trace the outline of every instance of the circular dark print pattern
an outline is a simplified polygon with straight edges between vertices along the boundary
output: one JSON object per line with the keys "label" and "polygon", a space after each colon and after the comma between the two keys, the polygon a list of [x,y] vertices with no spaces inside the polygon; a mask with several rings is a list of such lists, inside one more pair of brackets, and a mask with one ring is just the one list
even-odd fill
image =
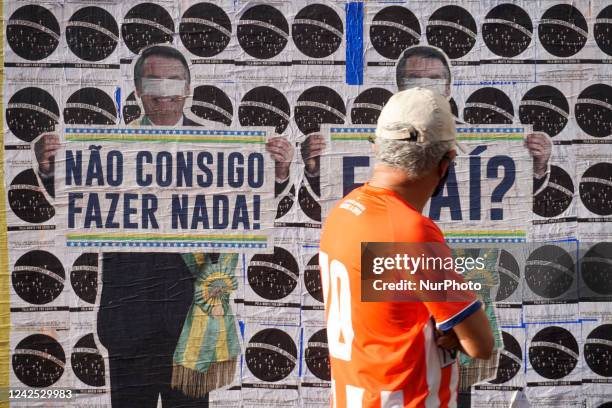
{"label": "circular dark print pattern", "polygon": [[288,42],[289,32],[289,27],[285,18],[281,12],[272,6],[262,4],[254,6],[245,11],[238,23],[237,30],[238,41],[243,50],[251,57],[259,59],[270,59],[280,54],[286,46]]}
{"label": "circular dark print pattern", "polygon": [[7,22],[6,35],[7,41],[11,49],[21,58],[31,61],[38,61],[47,58],[54,52],[58,45],[60,40],[60,26],[57,20],[51,11],[38,5],[27,5],[18,9],[12,14]]}
{"label": "circular dark print pattern", "polygon": [[605,53],[612,56],[612,4],[603,9],[598,15],[595,21],[594,28],[594,37],[599,48]]}
{"label": "circular dark print pattern", "polygon": [[350,112],[352,124],[372,125],[376,125],[378,118],[383,107],[392,95],[392,93],[386,89],[382,88],[369,88],[360,93],[354,101]]}
{"label": "circular dark print pattern", "polygon": [[540,20],[538,28],[538,34],[540,42],[547,52],[555,56],[564,58],[572,56],[579,52],[585,46],[588,36],[588,29],[586,20],[580,11],[571,5],[567,4],[557,4],[545,11]]}
{"label": "circular dark print pattern", "polygon": [[328,344],[327,340],[326,329],[321,329],[312,335],[307,342],[305,353],[305,362],[310,372],[312,373],[318,378],[325,381],[331,381],[331,371],[329,357]]}
{"label": "circular dark print pattern", "polygon": [[110,56],[116,48],[119,41],[119,29],[117,23],[112,15],[102,8],[92,6],[83,8],[74,13],[69,20],[66,27],[66,38],[69,49],[80,59],[91,62],[100,61]]}
{"label": "circular dark print pattern", "polygon": [[342,43],[343,35],[343,26],[342,21],[334,9],[324,4],[312,4],[305,7],[298,12],[295,17],[292,24],[292,38],[298,50],[305,55],[312,58],[323,58],[331,55],[338,50]]}
{"label": "circular dark print pattern", "polygon": [[517,375],[521,368],[522,364],[522,350],[520,345],[514,337],[505,331],[502,331],[503,347],[500,353],[498,367],[495,379],[488,381],[493,384],[502,384],[508,382]]}
{"label": "circular dark print pattern", "polygon": [[288,194],[284,195],[279,201],[277,207],[276,219],[281,218],[287,214],[293,206],[295,200],[296,190],[294,185],[292,185],[289,190]]}
{"label": "circular dark print pattern", "polygon": [[550,170],[549,180],[545,188],[534,197],[533,212],[541,217],[550,218],[560,215],[568,209],[573,199],[574,187],[571,176],[559,166],[551,165]]}
{"label": "circular dark print pattern", "polygon": [[98,286],[98,253],[83,253],[75,260],[70,273],[70,278],[72,287],[76,295],[81,299],[90,304],[95,304]]}
{"label": "circular dark print pattern", "polygon": [[520,268],[517,261],[512,254],[505,250],[501,250],[498,263],[497,269],[499,276],[500,282],[495,301],[499,302],[508,299],[511,295],[515,293],[520,281]]}
{"label": "circular dark print pattern", "polygon": [[20,90],[11,96],[6,107],[6,121],[9,128],[14,135],[25,142],[31,142],[43,133],[55,131],[55,127],[59,122],[59,108],[57,103],[51,94],[44,90],[36,87],[28,87]]}
{"label": "circular dark print pattern", "polygon": [[247,274],[248,283],[255,293],[261,297],[268,300],[276,300],[284,298],[293,292],[298,283],[299,277],[299,269],[298,264],[294,257],[290,252],[283,248],[275,246],[272,254],[260,254],[254,255],[248,265]]}
{"label": "circular dark print pattern", "polygon": [[383,57],[394,60],[398,59],[404,50],[419,43],[421,35],[421,28],[417,17],[407,8],[400,6],[389,6],[379,11],[374,17],[371,23],[370,30],[370,39],[373,47]]}
{"label": "circular dark print pattern", "polygon": [[585,171],[581,178],[579,188],[581,201],[588,210],[593,213],[600,216],[607,216],[612,214],[612,163],[601,162],[593,165]]}
{"label": "circular dark print pattern", "polygon": [[220,53],[226,48],[230,41],[232,34],[232,27],[230,19],[222,9],[213,3],[203,2],[191,6],[182,16],[179,27],[179,34],[182,44],[193,54],[204,58],[212,57]]}
{"label": "circular dark print pattern", "polygon": [[268,328],[260,331],[251,337],[247,345],[245,356],[247,366],[252,373],[259,379],[266,382],[277,382],[287,377],[295,369],[297,362],[297,349],[294,341],[287,333],[281,330],[273,328]]}
{"label": "circular dark print pattern", "polygon": [[306,288],[308,292],[313,298],[322,303],[324,302],[322,288],[322,286],[319,268],[319,257],[316,253],[309,261],[305,267],[304,276],[304,283]]}
{"label": "circular dark print pattern", "polygon": [[529,347],[529,359],[532,366],[539,375],[547,379],[556,380],[560,379],[568,375],[573,371],[577,364],[579,356],[578,344],[572,334],[567,330],[561,327],[555,326],[551,326],[543,329],[534,336]]}
{"label": "circular dark print pattern", "polygon": [[579,94],[575,108],[576,121],[582,130],[591,136],[600,138],[612,135],[612,87],[605,84],[595,84],[586,88]]}
{"label": "circular dark print pattern", "polygon": [[467,100],[464,109],[463,115],[465,121],[471,124],[513,124],[514,112],[512,103],[509,97],[502,91],[496,88],[486,87],[477,90],[470,95]]}
{"label": "circular dark print pattern", "polygon": [[548,136],[553,137],[557,135],[564,129],[568,122],[569,116],[569,105],[564,95],[557,89],[551,86],[545,85],[541,85],[531,89],[525,94],[520,103],[519,110],[519,117],[522,124],[529,124],[533,125],[533,130],[538,131],[545,132]]}
{"label": "circular dark print pattern", "polygon": [[533,30],[532,22],[528,14],[521,7],[507,3],[498,5],[489,11],[486,16],[482,28],[482,33],[483,39],[488,49],[496,55],[506,58],[516,57],[527,49],[531,41]]}
{"label": "circular dark print pattern", "polygon": [[9,205],[12,210],[20,219],[29,223],[41,223],[50,220],[55,214],[55,209],[47,200],[43,192],[44,190],[39,184],[33,169],[29,169],[21,172],[12,181],[8,191]]}
{"label": "circular dark print pattern", "polygon": [[345,122],[346,110],[343,99],[337,92],[330,88],[325,86],[315,86],[306,90],[299,96],[294,109],[294,119],[300,131],[305,135],[315,132],[320,132],[320,124],[342,124]]}
{"label": "circular dark print pattern", "polygon": [[117,118],[117,110],[113,99],[105,92],[97,88],[91,87],[87,87],[78,90],[69,97],[64,106],[64,122],[68,124],[93,125],[111,125],[116,124]]}
{"label": "circular dark print pattern", "polygon": [[16,262],[11,275],[12,285],[15,291],[20,298],[31,304],[41,305],[49,303],[56,299],[61,293],[64,287],[65,279],[65,271],[60,261],[52,254],[48,252],[39,250],[33,250],[22,255]]}
{"label": "circular dark print pattern", "polygon": [[105,364],[102,356],[95,343],[93,334],[90,333],[79,339],[72,349],[71,360],[72,369],[78,379],[89,386],[100,387],[105,385]]}
{"label": "circular dark print pattern", "polygon": [[283,133],[287,127],[290,119],[290,106],[285,96],[278,90],[272,87],[266,86],[261,86],[252,89],[243,96],[238,109],[238,117],[239,121],[242,126],[270,126],[274,127],[277,134]]}
{"label": "circular dark print pattern", "polygon": [[124,123],[128,124],[139,118],[142,114],[142,110],[137,100],[135,92],[131,92],[126,99],[126,100],[122,109]]}
{"label": "circular dark print pattern", "polygon": [[426,29],[426,36],[429,44],[437,47],[443,50],[449,58],[453,59],[460,58],[468,54],[475,44],[477,37],[477,26],[473,17],[468,11],[461,7],[453,5],[438,8],[430,17]]}
{"label": "circular dark print pattern", "polygon": [[612,377],[612,324],[604,324],[591,331],[585,342],[584,348],[585,360],[590,369],[595,373],[604,377]]}
{"label": "circular dark print pattern", "polygon": [[567,251],[558,246],[552,245],[544,245],[534,250],[529,256],[526,262],[525,271],[525,279],[528,286],[535,294],[544,298],[551,299],[556,298],[566,293],[572,286],[575,281],[575,270],[574,261]]}
{"label": "circular dark print pattern", "polygon": [[600,295],[612,295],[612,279],[610,279],[612,271],[612,242],[601,242],[596,244],[587,251],[581,260],[581,267],[580,269],[582,278],[587,288]]}
{"label": "circular dark print pattern", "polygon": [[205,120],[222,123],[223,125],[230,126],[233,118],[233,108],[231,100],[223,90],[211,85],[201,85],[194,89],[191,111],[198,117]]}
{"label": "circular dark print pattern", "polygon": [[[303,181],[298,191],[298,200],[300,207],[306,216],[312,220],[317,222],[321,222],[321,207],[316,197],[316,193],[307,187],[306,183],[311,183],[308,181]],[[315,183],[319,183],[318,179]]]}
{"label": "circular dark print pattern", "polygon": [[58,381],[64,372],[66,360],[64,351],[62,347],[56,340],[49,336],[41,334],[34,334],[25,338],[18,343],[12,355],[12,365],[13,371],[19,380],[28,387],[34,387],[38,388],[50,386]]}
{"label": "circular dark print pattern", "polygon": [[153,44],[172,43],[175,30],[174,21],[171,15],[162,6],[152,3],[142,3],[135,6],[128,11],[124,18],[121,29],[122,39],[130,51],[135,54],[139,54],[142,49]]}

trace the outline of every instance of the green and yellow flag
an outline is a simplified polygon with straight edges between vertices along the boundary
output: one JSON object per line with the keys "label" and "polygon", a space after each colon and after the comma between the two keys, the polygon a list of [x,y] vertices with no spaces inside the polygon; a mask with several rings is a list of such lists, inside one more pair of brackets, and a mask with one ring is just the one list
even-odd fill
{"label": "green and yellow flag", "polygon": [[187,315],[173,358],[172,388],[181,390],[187,395],[196,398],[202,397],[210,391],[227,385],[233,380],[240,351],[240,344],[234,316],[230,304],[230,293],[237,289],[237,281],[234,273],[238,259],[238,254],[220,254],[218,262],[213,263],[209,254],[183,254],[183,259],[196,278],[194,300]]}

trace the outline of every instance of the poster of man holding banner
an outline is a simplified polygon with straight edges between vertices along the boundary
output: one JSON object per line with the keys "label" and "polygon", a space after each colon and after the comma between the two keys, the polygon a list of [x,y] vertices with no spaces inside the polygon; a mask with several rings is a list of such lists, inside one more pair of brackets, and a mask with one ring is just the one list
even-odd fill
{"label": "poster of man holding banner", "polygon": [[[209,391],[227,385],[234,377],[240,350],[239,334],[230,297],[237,288],[238,253],[222,253],[222,245],[204,244],[202,252],[187,253],[149,252],[102,252],[102,289],[98,314],[98,337],[109,353],[110,386],[113,406],[132,406],[136,400],[145,405],[154,404],[161,395],[162,402],[178,406],[207,406]],[[126,158],[122,159],[125,178],[136,174],[136,179],[121,190],[157,185],[150,195],[142,194],[142,210],[150,215],[172,207],[173,227],[186,228],[240,229],[239,223],[249,230],[249,217],[254,216],[250,228],[265,229],[271,210],[262,207],[272,202],[270,183],[264,183],[268,163],[245,164],[243,156],[224,148],[214,154],[214,145],[238,137],[230,131],[209,132],[195,130],[202,125],[186,115],[185,103],[190,91],[191,76],[188,62],[179,50],[167,45],[155,45],[143,49],[133,65],[135,88],[144,110],[143,115],[123,131],[127,136],[115,137],[116,144],[108,147],[131,149],[134,144],[128,141],[155,142],[148,151],[143,149],[129,159],[130,150],[124,150]],[[57,134],[44,135],[35,146],[41,178],[51,190],[58,181],[67,185],[58,189],[69,191],[68,185],[83,185],[78,178],[84,176],[86,185],[94,184],[99,175],[92,174],[92,165],[103,149],[88,144],[97,140],[79,138],[82,133],[107,131],[113,128],[82,130],[65,128],[68,156],[58,163],[58,175],[68,175],[66,180],[55,179],[55,158],[61,146]],[[228,167],[245,165],[255,169],[256,174],[247,170],[226,183],[236,186],[242,176],[252,190],[265,192],[252,203],[259,208],[247,208],[238,195],[234,204],[234,216],[226,214],[223,221],[217,212],[232,212],[221,200],[199,206],[201,195],[193,202],[184,200],[203,186],[212,185],[213,190],[222,190],[224,173],[231,175]],[[106,193],[106,204],[92,204],[92,195],[81,203],[77,199],[85,196],[69,194],[68,229],[81,225],[84,232],[93,226],[107,228],[124,217],[123,230],[135,227],[125,223],[125,214],[136,209],[125,206],[110,220],[111,214],[104,216],[91,211],[91,207],[121,207],[120,199]],[[163,147],[175,142],[178,148],[188,150],[185,156],[177,152],[176,160],[187,157],[185,174],[198,171],[218,180],[192,183],[185,181],[185,186],[194,186],[188,194],[165,196],[162,188],[170,184],[170,180],[160,180],[160,171],[171,171],[172,156]],[[292,146],[279,137],[268,139],[265,150],[276,160],[275,172],[282,177],[288,170]],[[81,175],[80,158],[73,159],[71,147],[76,145],[83,140],[83,152],[90,151],[86,175]],[[142,232],[168,221],[154,216],[145,221],[144,212],[138,229]],[[143,136],[143,127],[161,129],[153,133],[165,133],[166,137]],[[206,142],[208,153],[193,151],[199,141]],[[251,132],[236,132],[247,134],[241,141],[248,144]],[[173,186],[181,186],[178,171]],[[110,134],[97,139],[102,142],[110,140]],[[263,155],[245,155],[247,161]],[[260,143],[266,143],[259,135]]]}

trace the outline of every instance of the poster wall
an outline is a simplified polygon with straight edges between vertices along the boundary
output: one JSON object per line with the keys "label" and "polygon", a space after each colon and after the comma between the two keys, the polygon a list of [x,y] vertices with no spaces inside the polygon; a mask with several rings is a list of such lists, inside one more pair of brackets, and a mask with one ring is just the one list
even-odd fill
{"label": "poster wall", "polygon": [[376,162],[372,139],[379,113],[393,93],[411,86],[432,86],[449,99],[463,145],[443,191],[424,208],[452,244],[500,244],[489,312],[496,318],[498,341],[492,376],[476,380],[462,367],[460,407],[612,407],[611,341],[612,261],[612,6],[608,0],[477,1],[421,0],[406,2],[287,1],[111,0],[5,0],[2,5],[2,124],[0,158],[0,366],[0,402],[16,406],[134,407],[180,406],[219,407],[321,407],[330,405],[331,389],[322,289],[318,269],[318,239],[327,212],[344,195],[367,180]]}

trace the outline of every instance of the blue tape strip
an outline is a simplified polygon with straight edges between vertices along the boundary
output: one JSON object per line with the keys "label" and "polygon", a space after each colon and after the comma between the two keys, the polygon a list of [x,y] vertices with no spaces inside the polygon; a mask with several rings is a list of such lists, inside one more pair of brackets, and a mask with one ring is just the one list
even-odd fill
{"label": "blue tape strip", "polygon": [[300,339],[299,341],[300,345],[299,356],[299,360],[298,377],[301,377],[302,375],[302,364],[303,346],[303,342],[304,330],[302,327],[300,330]]}
{"label": "blue tape strip", "polygon": [[120,122],[122,115],[121,96],[121,88],[119,87],[117,87],[115,91],[115,100],[117,107],[117,115]]}
{"label": "blue tape strip", "polygon": [[363,2],[350,2],[345,5],[346,19],[346,83],[350,85],[363,85],[364,60],[363,43],[363,30],[364,6]]}

